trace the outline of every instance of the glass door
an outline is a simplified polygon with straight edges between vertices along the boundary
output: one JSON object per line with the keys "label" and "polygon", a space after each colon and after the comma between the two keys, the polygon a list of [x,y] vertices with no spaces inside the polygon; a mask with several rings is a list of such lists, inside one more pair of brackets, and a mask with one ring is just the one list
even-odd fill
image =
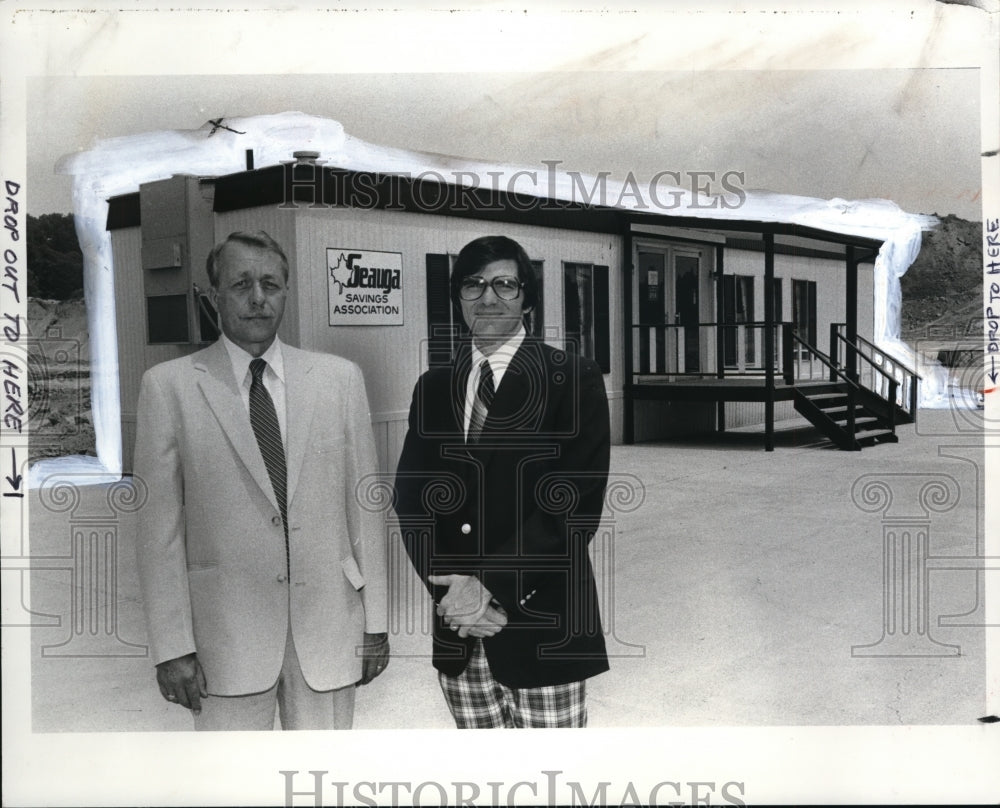
{"label": "glass door", "polygon": [[639,373],[666,373],[665,316],[664,286],[665,262],[665,253],[641,250],[638,253],[638,326],[636,337],[639,350]]}
{"label": "glass door", "polygon": [[674,253],[675,299],[675,323],[678,327],[678,371],[688,373],[700,372],[700,337],[699,254],[690,254]]}

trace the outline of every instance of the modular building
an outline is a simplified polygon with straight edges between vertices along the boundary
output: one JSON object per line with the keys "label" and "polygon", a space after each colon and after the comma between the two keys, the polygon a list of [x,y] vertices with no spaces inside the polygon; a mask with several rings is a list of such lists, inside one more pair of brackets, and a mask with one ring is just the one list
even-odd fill
{"label": "modular building", "polygon": [[156,363],[198,350],[218,337],[217,317],[209,301],[205,259],[212,246],[231,232],[265,230],[283,246],[290,261],[291,288],[279,336],[294,346],[342,355],[358,363],[364,372],[381,465],[391,471],[401,448],[413,386],[421,371],[447,361],[463,326],[447,295],[451,261],[464,244],[484,234],[505,234],[524,245],[540,281],[541,303],[527,318],[528,331],[551,344],[592,357],[602,366],[610,406],[613,442],[630,443],[759,424],[764,448],[773,449],[774,422],[804,414],[843,449],[895,438],[895,424],[915,417],[917,376],[875,345],[877,287],[872,274],[883,240],[784,221],[773,221],[670,210],[632,209],[406,175],[326,165],[316,153],[300,153],[279,164],[244,170],[222,176],[178,175],[141,184],[137,191],[110,198],[107,221],[112,246],[124,471],[130,471],[141,373]]}

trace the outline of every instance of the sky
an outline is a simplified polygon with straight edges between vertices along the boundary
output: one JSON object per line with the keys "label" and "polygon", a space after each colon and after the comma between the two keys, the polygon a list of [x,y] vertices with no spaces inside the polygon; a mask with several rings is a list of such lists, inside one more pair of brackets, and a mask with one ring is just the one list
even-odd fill
{"label": "sky", "polygon": [[[541,71],[362,72],[170,75],[53,75],[28,77],[26,115],[28,211],[33,214],[71,211],[71,178],[54,173],[58,158],[91,147],[97,140],[168,129],[198,129],[210,119],[298,111],[340,121],[349,135],[381,145],[540,168],[544,161],[559,160],[561,168],[595,174],[606,170],[614,178],[649,178],[659,171],[742,171],[744,187],[823,198],[891,199],[908,212],[950,214],[981,220],[980,70],[957,59],[937,60],[942,66],[843,67],[796,67],[735,69],[724,60],[705,58],[706,69],[675,69],[676,61],[602,53],[596,58]],[[791,65],[809,62],[789,57]],[[647,69],[662,64],[672,69]]]}

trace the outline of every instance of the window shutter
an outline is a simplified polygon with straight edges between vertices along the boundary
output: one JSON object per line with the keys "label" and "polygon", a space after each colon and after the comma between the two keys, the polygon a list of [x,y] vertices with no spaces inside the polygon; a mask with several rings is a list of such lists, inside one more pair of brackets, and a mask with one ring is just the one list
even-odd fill
{"label": "window shutter", "polygon": [[446,254],[435,254],[427,253],[426,259],[427,322],[428,326],[428,361],[430,368],[449,364],[452,355],[454,332],[451,314],[452,308],[450,297],[449,277],[450,273],[449,259]]}
{"label": "window shutter", "polygon": [[594,265],[593,270],[594,340],[595,358],[603,374],[611,373],[610,350],[610,313],[609,290],[609,266]]}

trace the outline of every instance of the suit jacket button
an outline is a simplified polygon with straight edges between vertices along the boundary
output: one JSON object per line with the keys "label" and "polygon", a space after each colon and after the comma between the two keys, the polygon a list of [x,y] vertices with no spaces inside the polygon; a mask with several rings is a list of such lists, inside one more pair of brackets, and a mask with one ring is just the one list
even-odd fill
{"label": "suit jacket button", "polygon": [[281,520],[280,516],[274,516],[271,521],[274,526],[280,526],[281,522]]}
{"label": "suit jacket button", "polygon": [[277,582],[281,583],[285,583],[287,581],[287,577],[283,574],[279,574],[277,577]]}
{"label": "suit jacket button", "polygon": [[463,535],[467,535],[471,533],[471,526],[468,522],[461,525],[461,532]]}

